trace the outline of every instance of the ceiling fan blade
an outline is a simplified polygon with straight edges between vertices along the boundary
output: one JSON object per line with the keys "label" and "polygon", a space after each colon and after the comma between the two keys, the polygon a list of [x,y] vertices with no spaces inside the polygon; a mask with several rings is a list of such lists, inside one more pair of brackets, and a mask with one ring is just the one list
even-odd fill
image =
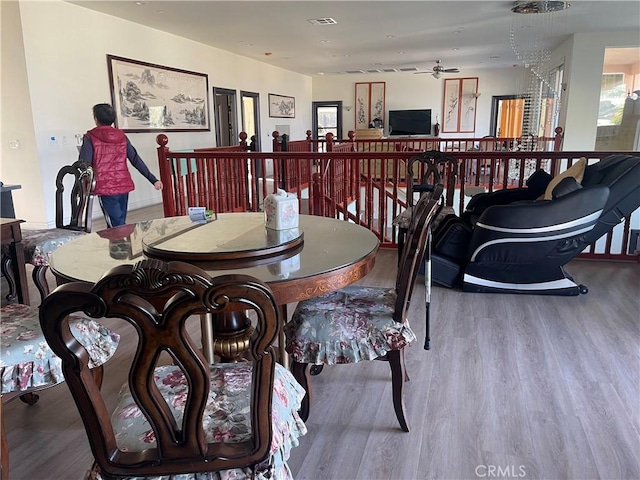
{"label": "ceiling fan blade", "polygon": [[443,72],[448,73],[459,73],[459,69],[457,68],[447,68],[443,70]]}

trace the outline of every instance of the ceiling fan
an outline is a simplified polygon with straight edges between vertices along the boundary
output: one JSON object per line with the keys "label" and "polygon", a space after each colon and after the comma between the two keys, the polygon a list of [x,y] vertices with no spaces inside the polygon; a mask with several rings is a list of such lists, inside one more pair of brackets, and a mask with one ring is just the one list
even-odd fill
{"label": "ceiling fan", "polygon": [[459,69],[457,68],[446,68],[441,65],[441,60],[436,60],[435,65],[432,69],[432,72],[416,72],[419,73],[431,73],[434,78],[439,79],[443,73],[459,73]]}

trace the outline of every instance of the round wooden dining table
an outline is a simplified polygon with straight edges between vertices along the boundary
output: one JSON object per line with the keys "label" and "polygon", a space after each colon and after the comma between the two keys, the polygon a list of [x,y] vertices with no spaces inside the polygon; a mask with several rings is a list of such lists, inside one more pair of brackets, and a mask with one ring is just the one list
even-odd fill
{"label": "round wooden dining table", "polygon": [[[370,230],[356,224],[338,219],[300,214],[298,229],[274,230],[265,228],[263,213],[227,213],[218,215],[216,220],[199,223],[192,222],[187,216],[156,219],[104,230],[82,236],[56,249],[49,258],[50,268],[59,283],[74,281],[97,282],[105,272],[116,266],[135,263],[146,258],[158,258],[166,261],[179,260],[195,264],[213,277],[226,274],[245,274],[258,278],[270,286],[286,322],[286,305],[322,295],[353,283],[363,278],[373,268],[380,241]],[[205,346],[205,355],[210,356]]]}

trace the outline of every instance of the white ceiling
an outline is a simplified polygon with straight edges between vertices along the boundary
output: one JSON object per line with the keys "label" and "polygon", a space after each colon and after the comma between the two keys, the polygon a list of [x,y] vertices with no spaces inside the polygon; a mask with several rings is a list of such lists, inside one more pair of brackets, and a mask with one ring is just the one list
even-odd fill
{"label": "white ceiling", "polygon": [[[462,70],[512,66],[520,63],[510,44],[522,41],[526,33],[530,38],[545,34],[545,46],[552,48],[560,44],[572,33],[607,31],[637,31],[640,46],[640,1],[598,1],[574,0],[568,9],[559,12],[524,15],[511,12],[512,1],[326,1],[322,0],[272,1],[143,1],[70,1],[79,6],[99,11],[303,74],[335,74],[360,71],[431,71],[435,61],[441,59],[444,67],[458,67]],[[640,50],[635,50],[634,55],[608,59],[610,63],[626,64],[640,62]],[[313,26],[308,19],[333,18],[338,24]],[[515,39],[509,39],[512,31]]]}

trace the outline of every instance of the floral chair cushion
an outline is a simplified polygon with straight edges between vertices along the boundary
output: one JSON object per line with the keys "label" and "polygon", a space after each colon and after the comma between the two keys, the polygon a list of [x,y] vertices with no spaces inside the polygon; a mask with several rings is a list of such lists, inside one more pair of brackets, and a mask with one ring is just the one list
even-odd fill
{"label": "floral chair cushion", "polygon": [[[86,232],[57,228],[52,229],[34,230],[22,230],[23,237],[22,241],[26,263],[29,263],[35,266],[49,266],[49,255],[59,247],[80,236],[86,235]],[[2,245],[2,256],[9,255],[9,245]]]}
{"label": "floral chair cushion", "polygon": [[[411,219],[412,213],[412,207],[409,207],[393,219],[393,225],[397,226],[404,229],[408,230],[410,226]],[[444,206],[438,214],[431,224],[431,231],[435,231],[440,222],[447,216],[453,214],[455,215],[455,210],[450,206]]]}
{"label": "floral chair cushion", "polygon": [[[306,433],[306,427],[298,414],[305,392],[290,372],[280,365],[276,364],[272,405],[272,419],[273,429],[270,462],[272,468],[264,471],[254,471],[250,468],[203,473],[153,477],[153,480],[224,480],[275,479],[285,480],[293,478],[286,462],[292,448],[298,445],[300,437]],[[203,418],[203,424],[208,441],[242,442],[248,439],[250,434],[250,414],[249,401],[252,376],[252,365],[248,362],[211,365],[211,386]],[[155,444],[154,433],[132,398],[128,386],[124,385],[121,390],[118,404],[112,416],[112,421],[119,449],[125,451],[141,451]],[[177,366],[168,365],[155,368],[155,382],[172,411],[179,425],[181,421],[184,403],[188,390],[185,377]],[[90,474],[91,479],[103,479],[100,468],[94,464]],[[151,479],[151,477],[127,477],[120,480]]]}
{"label": "floral chair cushion", "polygon": [[402,323],[396,322],[393,317],[397,293],[393,288],[350,286],[323,296],[299,302],[290,322],[284,328],[287,340],[286,349],[295,361],[302,363],[321,364],[342,364],[373,360],[384,355],[391,350],[397,350],[414,341],[416,337],[408,322]]}
{"label": "floral chair cushion", "polygon": [[[51,351],[41,331],[38,307],[19,304],[11,304],[1,308],[2,321],[0,327],[0,360],[1,394],[18,391],[25,391],[37,387],[52,386],[65,380],[62,371],[61,360]],[[89,364],[92,368],[102,365],[115,353],[120,336],[92,319],[76,316],[71,323],[71,330],[75,337],[88,351],[90,358]]]}

